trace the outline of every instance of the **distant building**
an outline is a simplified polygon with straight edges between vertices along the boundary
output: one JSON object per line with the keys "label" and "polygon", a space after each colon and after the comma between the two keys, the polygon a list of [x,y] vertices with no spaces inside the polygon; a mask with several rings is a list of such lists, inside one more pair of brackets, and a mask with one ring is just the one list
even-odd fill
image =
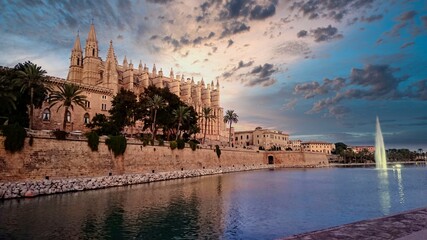
{"label": "distant building", "polygon": [[331,143],[314,141],[309,141],[311,142],[305,142],[301,143],[301,147],[304,152],[316,152],[330,154],[335,148],[335,144]]}
{"label": "distant building", "polygon": [[362,152],[362,151],[366,150],[370,153],[374,153],[375,151],[375,146],[351,146],[350,148],[356,153]]}
{"label": "distant building", "polygon": [[290,146],[289,146],[292,150],[293,151],[302,151],[301,145],[302,141],[300,140],[290,140]]}
{"label": "distant building", "polygon": [[256,130],[246,131],[236,131],[234,134],[234,143],[236,147],[247,147],[249,146],[262,147],[267,150],[273,147],[279,147],[283,150],[290,146],[289,135],[284,133],[280,131],[268,129],[262,129],[260,126],[254,129]]}

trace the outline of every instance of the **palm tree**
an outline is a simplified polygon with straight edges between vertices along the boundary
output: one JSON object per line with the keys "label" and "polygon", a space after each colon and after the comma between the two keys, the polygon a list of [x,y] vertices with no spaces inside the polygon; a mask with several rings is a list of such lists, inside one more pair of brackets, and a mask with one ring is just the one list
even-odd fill
{"label": "palm tree", "polygon": [[29,129],[32,129],[33,125],[33,121],[34,99],[34,87],[44,86],[43,81],[46,77],[46,71],[39,66],[28,61],[24,63],[25,64],[20,63],[14,68],[18,70],[18,78],[23,81],[21,88],[21,92],[25,92],[30,90],[30,110]]}
{"label": "palm tree", "polygon": [[53,91],[49,99],[51,103],[49,109],[58,104],[57,113],[61,107],[64,107],[63,131],[66,131],[67,114],[69,109],[74,110],[74,105],[79,106],[86,110],[85,105],[86,101],[86,97],[83,92],[77,85],[71,84],[66,83],[66,84],[59,86],[57,91]]}
{"label": "palm tree", "polygon": [[16,108],[16,104],[17,96],[14,94],[13,89],[14,85],[15,87],[15,82],[13,81],[11,82],[7,80],[6,76],[0,76],[0,102],[4,103],[0,107],[0,109],[3,108],[8,112],[11,110],[15,110]]}
{"label": "palm tree", "polygon": [[224,123],[229,123],[229,145],[231,148],[231,129],[232,123],[237,123],[238,121],[238,115],[233,111],[235,110],[227,110],[223,120],[224,120]]}
{"label": "palm tree", "polygon": [[172,114],[177,122],[178,122],[178,125],[176,139],[177,140],[180,135],[180,128],[183,122],[187,120],[190,116],[190,109],[186,106],[179,106],[177,109],[173,110]]}
{"label": "palm tree", "polygon": [[151,132],[152,130],[152,138],[153,142],[155,140],[156,130],[156,123],[157,111],[162,108],[166,106],[166,101],[160,96],[156,94],[151,98],[148,99],[147,106],[149,108],[153,111],[154,111],[154,115],[152,123]]}
{"label": "palm tree", "polygon": [[208,107],[203,107],[202,109],[202,113],[201,118],[205,119],[204,120],[204,131],[203,144],[205,144],[206,135],[207,131],[207,124],[209,120],[215,121],[216,117],[213,113],[212,115],[212,108]]}

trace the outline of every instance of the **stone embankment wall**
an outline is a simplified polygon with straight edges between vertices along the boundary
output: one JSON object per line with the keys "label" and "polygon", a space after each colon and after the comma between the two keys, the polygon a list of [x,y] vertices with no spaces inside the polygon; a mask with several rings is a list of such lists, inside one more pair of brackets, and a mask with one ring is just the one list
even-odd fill
{"label": "stone embankment wall", "polygon": [[[234,171],[239,171],[275,167],[311,167],[327,165],[327,158],[324,154],[296,152],[260,152],[251,150],[221,149],[221,155],[219,159],[213,149],[198,149],[193,152],[190,148],[172,150],[166,146],[144,146],[139,143],[129,143],[123,156],[115,157],[108,149],[104,142],[100,142],[98,151],[92,153],[85,140],[66,140],[60,141],[55,139],[41,138],[35,138],[32,146],[28,145],[27,138],[23,151],[12,154],[4,150],[4,138],[0,136],[0,199],[5,197],[6,193],[10,197],[17,197],[100,188],[154,181],[212,174]],[[269,164],[269,160],[273,160],[274,164]]]}

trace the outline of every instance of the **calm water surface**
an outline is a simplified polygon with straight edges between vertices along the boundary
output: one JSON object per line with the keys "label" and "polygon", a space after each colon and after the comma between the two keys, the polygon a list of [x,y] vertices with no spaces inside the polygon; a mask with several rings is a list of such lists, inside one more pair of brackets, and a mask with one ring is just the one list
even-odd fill
{"label": "calm water surface", "polygon": [[0,239],[271,239],[371,218],[378,217],[416,208],[427,206],[427,169],[425,166],[383,170],[355,168],[303,169],[262,170],[146,184],[84,192],[71,193],[27,199],[0,201]]}

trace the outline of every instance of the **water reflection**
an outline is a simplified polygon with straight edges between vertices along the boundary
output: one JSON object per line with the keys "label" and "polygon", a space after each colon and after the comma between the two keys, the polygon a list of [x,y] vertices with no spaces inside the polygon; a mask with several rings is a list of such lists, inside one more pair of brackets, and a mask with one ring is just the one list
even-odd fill
{"label": "water reflection", "polygon": [[404,204],[405,202],[405,198],[403,182],[402,177],[402,170],[400,166],[398,167],[393,168],[393,172],[396,172],[398,186],[399,202],[400,204]]}
{"label": "water reflection", "polygon": [[386,169],[379,169],[377,170],[378,180],[378,185],[379,199],[381,208],[381,212],[385,215],[389,215],[391,206],[390,193],[389,187],[388,170]]}
{"label": "water reflection", "polygon": [[275,239],[307,231],[311,231],[427,206],[427,181],[425,168],[403,168],[392,171],[365,169],[316,169],[304,170],[292,169],[238,173],[177,180],[93,191],[47,196],[31,199],[0,201],[0,239]]}

